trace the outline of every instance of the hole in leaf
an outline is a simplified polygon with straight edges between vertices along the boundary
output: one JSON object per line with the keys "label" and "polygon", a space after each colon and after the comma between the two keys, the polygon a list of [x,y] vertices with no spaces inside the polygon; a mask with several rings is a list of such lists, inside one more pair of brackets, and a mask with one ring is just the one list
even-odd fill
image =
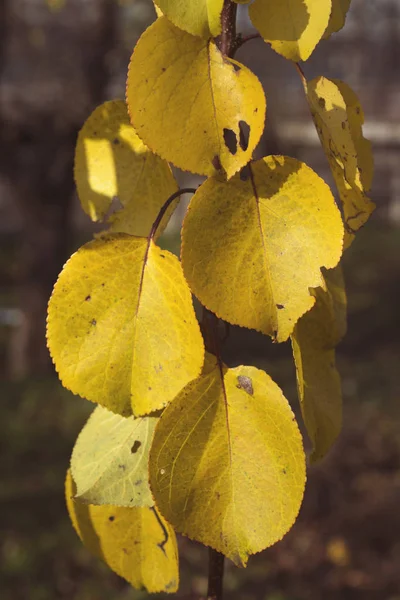
{"label": "hole in leaf", "polygon": [[239,120],[239,133],[240,131],[239,139],[239,143],[242,150],[245,151],[247,150],[249,142],[250,130],[250,126],[245,121],[241,120],[240,122]]}
{"label": "hole in leaf", "polygon": [[110,516],[109,519],[110,522],[112,522],[116,519],[115,518],[114,516]]}
{"label": "hole in leaf", "polygon": [[225,128],[224,128],[223,132],[225,144],[229,151],[232,155],[235,155],[237,151],[237,139],[235,134],[233,130]]}
{"label": "hole in leaf", "polygon": [[280,304],[276,304],[276,308],[279,310],[280,310],[284,309],[284,305]]}
{"label": "hole in leaf", "polygon": [[131,449],[131,453],[134,454],[138,451],[141,446],[141,442],[138,440],[136,440],[133,444],[132,448]]}

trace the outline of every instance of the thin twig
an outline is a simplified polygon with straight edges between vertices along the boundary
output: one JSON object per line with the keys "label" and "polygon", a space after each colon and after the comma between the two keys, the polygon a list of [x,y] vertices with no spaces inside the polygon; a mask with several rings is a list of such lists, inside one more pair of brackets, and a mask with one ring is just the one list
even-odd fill
{"label": "thin twig", "polygon": [[173,201],[180,196],[187,193],[195,194],[196,190],[195,188],[183,188],[178,190],[171,195],[164,204],[160,210],[158,215],[152,226],[151,230],[148,237],[149,241],[153,239],[160,224],[166,212]]}
{"label": "thin twig", "polygon": [[251,34],[250,34],[246,36],[242,36],[240,33],[237,37],[236,44],[236,49],[238,49],[242,46],[249,41],[256,39],[262,39],[260,34],[258,32]]}
{"label": "thin twig", "polygon": [[209,551],[209,574],[208,585],[207,600],[222,600],[223,596],[223,585],[224,563],[224,556],[221,554],[210,548]]}

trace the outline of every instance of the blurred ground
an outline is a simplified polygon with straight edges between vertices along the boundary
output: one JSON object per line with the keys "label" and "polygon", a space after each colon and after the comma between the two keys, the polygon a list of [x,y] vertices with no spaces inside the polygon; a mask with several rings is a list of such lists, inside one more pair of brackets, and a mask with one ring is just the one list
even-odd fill
{"label": "blurred ground", "polygon": [[[397,287],[400,273],[400,233],[398,229],[373,223],[362,232],[344,260],[349,294],[349,334],[339,350],[339,365],[343,378],[345,409],[343,434],[328,458],[318,466],[309,469],[307,491],[298,522],[281,543],[251,559],[245,571],[228,564],[226,578],[226,598],[236,600],[400,600],[400,594],[400,382],[397,343],[399,319]],[[86,552],[70,526],[64,505],[63,482],[74,439],[93,407],[87,401],[71,396],[52,378],[3,385],[0,409],[0,509],[2,532],[0,540],[2,600],[103,600],[139,600],[148,596],[133,590]],[[232,365],[242,360],[264,366],[283,388],[297,413],[294,374],[288,346],[273,347],[264,337],[234,329],[226,343],[225,354]],[[181,539],[181,598],[196,598],[205,593],[207,553],[200,545]],[[176,240],[167,240],[165,245],[176,246]]]}

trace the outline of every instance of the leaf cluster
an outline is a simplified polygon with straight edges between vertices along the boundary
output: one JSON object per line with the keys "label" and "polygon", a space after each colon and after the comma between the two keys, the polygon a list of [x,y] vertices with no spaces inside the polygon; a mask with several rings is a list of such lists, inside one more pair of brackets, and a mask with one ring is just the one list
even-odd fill
{"label": "leaf cluster", "polygon": [[[261,331],[279,344],[291,338],[303,419],[313,445],[312,461],[322,458],[341,431],[341,381],[335,367],[335,349],[346,330],[346,298],[340,263],[342,253],[374,209],[368,197],[373,167],[370,143],[362,136],[363,113],[356,95],[345,83],[320,77],[308,82],[298,61],[308,59],[319,42],[342,27],[351,0],[256,0],[248,6],[251,22],[268,45],[296,67],[338,190],[340,209],[328,185],[307,164],[289,156],[266,156],[256,161],[251,158],[265,128],[266,98],[260,82],[251,70],[232,57],[244,39],[236,31],[236,4],[230,0],[155,0],[157,18],[135,45],[128,69],[126,99],[103,103],[91,114],[79,134],[75,158],[75,178],[82,207],[92,220],[104,223],[104,232],[74,253],[60,274],[49,303],[47,335],[50,352],[63,385],[98,405],[76,441],[66,482],[67,506],[73,525],[86,546],[135,587],[156,591],[176,592],[179,578],[175,532],[190,536],[245,567],[249,556],[279,541],[293,525],[301,505],[306,480],[306,459],[298,426],[285,395],[266,373],[249,365],[230,368],[220,358],[217,319]],[[193,195],[183,225],[181,259],[160,248],[157,241],[184,190],[179,190],[170,165],[207,177]],[[200,325],[193,306],[192,295],[204,306]]]}

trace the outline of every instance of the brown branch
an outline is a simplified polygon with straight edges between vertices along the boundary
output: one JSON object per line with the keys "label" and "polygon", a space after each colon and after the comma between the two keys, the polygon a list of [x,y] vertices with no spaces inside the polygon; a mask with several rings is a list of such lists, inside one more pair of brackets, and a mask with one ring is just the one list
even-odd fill
{"label": "brown branch", "polygon": [[208,585],[207,600],[222,600],[223,596],[223,586],[224,564],[224,556],[221,554],[210,548],[209,551],[209,572]]}
{"label": "brown branch", "polygon": [[229,0],[224,0],[224,4],[221,15],[221,20],[222,30],[221,35],[216,38],[216,44],[219,49],[224,55],[232,58],[237,50],[236,19],[237,11],[237,4]]}

